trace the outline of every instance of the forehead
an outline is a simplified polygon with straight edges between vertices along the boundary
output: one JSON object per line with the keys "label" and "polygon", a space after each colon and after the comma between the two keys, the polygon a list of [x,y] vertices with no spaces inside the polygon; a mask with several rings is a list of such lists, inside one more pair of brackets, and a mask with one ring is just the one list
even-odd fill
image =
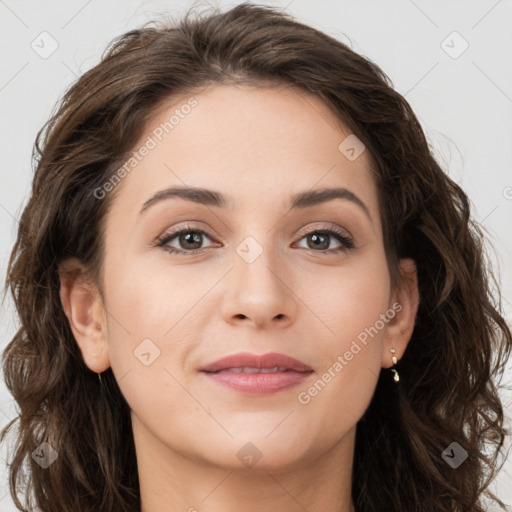
{"label": "forehead", "polygon": [[[266,203],[273,200],[282,205],[293,193],[307,189],[340,186],[346,187],[363,199],[376,216],[376,191],[371,169],[372,160],[369,154],[362,145],[357,146],[357,139],[320,98],[291,87],[256,87],[216,84],[194,94],[176,96],[161,104],[148,123],[134,151],[140,154],[144,146],[148,147],[121,184],[127,201],[142,205],[152,193],[160,189],[177,185],[220,190],[230,201],[230,208],[236,209],[240,202],[252,209],[257,209],[265,198]],[[356,157],[346,152],[347,145],[355,147]]]}

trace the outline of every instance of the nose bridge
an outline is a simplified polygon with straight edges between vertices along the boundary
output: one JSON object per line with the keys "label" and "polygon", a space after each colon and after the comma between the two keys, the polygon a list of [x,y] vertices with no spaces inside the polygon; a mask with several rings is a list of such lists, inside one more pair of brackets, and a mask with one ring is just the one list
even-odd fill
{"label": "nose bridge", "polygon": [[241,261],[237,262],[238,271],[241,275],[243,280],[247,286],[256,287],[255,291],[259,290],[266,291],[272,295],[281,294],[283,285],[282,281],[284,273],[277,270],[280,259],[278,255],[279,251],[277,247],[271,247],[274,243],[273,236],[268,234],[258,235],[258,239],[254,236],[250,235],[241,241],[236,248],[236,252]]}
{"label": "nose bridge", "polygon": [[230,290],[227,296],[224,312],[229,318],[240,317],[247,318],[258,324],[264,324],[275,319],[291,319],[295,311],[295,302],[291,288],[291,283],[286,283],[287,275],[283,268],[279,269],[280,262],[279,249],[271,246],[275,241],[271,234],[263,232],[254,236],[250,235],[246,237],[236,246],[235,251],[237,257],[235,267],[231,273],[229,286]]}

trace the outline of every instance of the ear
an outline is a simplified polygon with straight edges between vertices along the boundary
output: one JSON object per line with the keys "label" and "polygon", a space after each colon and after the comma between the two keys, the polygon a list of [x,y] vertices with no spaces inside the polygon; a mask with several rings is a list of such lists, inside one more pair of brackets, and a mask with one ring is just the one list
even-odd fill
{"label": "ear", "polygon": [[393,366],[391,349],[395,348],[397,361],[401,359],[406,349],[412,335],[419,303],[419,295],[416,265],[413,259],[408,258],[400,259],[400,276],[394,291],[391,296],[390,311],[393,310],[395,314],[388,324],[385,332],[382,355],[382,367],[387,368]]}
{"label": "ear", "polygon": [[79,260],[75,258],[70,258],[59,265],[60,289],[60,297],[64,312],[69,322],[73,335],[81,350],[83,359],[88,368],[97,373],[101,373],[110,366],[107,339],[106,317],[102,299],[97,286],[88,275],[86,270]]}

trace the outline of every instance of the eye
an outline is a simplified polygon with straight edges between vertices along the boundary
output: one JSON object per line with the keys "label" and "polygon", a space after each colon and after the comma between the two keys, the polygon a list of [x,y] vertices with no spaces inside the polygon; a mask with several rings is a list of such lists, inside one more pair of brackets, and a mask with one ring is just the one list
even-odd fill
{"label": "eye", "polygon": [[[157,246],[163,248],[170,253],[181,253],[181,254],[202,252],[201,249],[202,239],[205,237],[210,239],[209,235],[203,230],[193,226],[188,225],[165,233],[158,239]],[[182,247],[176,248],[169,245],[174,239]]]}
{"label": "eye", "polygon": [[[192,225],[187,225],[172,230],[165,233],[159,237],[155,245],[162,248],[169,253],[186,254],[197,254],[202,252],[207,248],[201,247],[204,240],[204,238],[211,239],[207,232],[199,228]],[[303,234],[300,240],[307,239],[308,247],[302,247],[316,252],[327,253],[339,253],[354,248],[354,244],[352,238],[347,234],[338,228],[326,226]],[[329,249],[333,237],[341,244],[337,247]],[[181,247],[175,247],[170,245],[173,241]]]}
{"label": "eye", "polygon": [[[355,247],[352,238],[347,234],[335,227],[325,227],[306,233],[300,240],[306,239],[308,247],[305,248],[314,250],[316,252],[335,253],[344,252]],[[331,244],[332,238],[335,238],[340,243],[339,247],[328,249]]]}

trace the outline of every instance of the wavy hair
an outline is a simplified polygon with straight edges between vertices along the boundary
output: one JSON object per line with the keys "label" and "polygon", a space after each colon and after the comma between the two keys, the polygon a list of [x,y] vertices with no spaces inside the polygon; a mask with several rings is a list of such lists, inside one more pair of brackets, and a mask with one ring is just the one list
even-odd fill
{"label": "wavy hair", "polygon": [[[389,270],[395,284],[399,258],[410,257],[416,261],[421,299],[412,338],[398,366],[401,382],[395,386],[388,371],[382,370],[372,401],[357,426],[351,493],[357,512],[484,512],[486,495],[500,502],[487,488],[496,475],[507,432],[498,384],[512,349],[512,334],[502,316],[499,292],[488,261],[483,231],[471,217],[467,194],[440,168],[412,109],[377,65],[353,51],[350,47],[272,7],[243,3],[223,13],[219,9],[195,15],[189,10],[179,22],[158,21],[130,31],[112,41],[97,65],[85,73],[66,91],[49,121],[38,132],[33,153],[35,171],[30,197],[21,215],[17,237],[8,265],[6,285],[13,297],[21,325],[2,355],[5,383],[19,407],[19,414],[2,430],[2,439],[18,421],[13,455],[9,463],[10,492],[19,510],[93,512],[140,511],[140,491],[129,410],[110,368],[103,373],[102,382],[86,367],[60,302],[58,265],[71,255],[82,260],[101,289],[104,233],[103,224],[114,193],[99,201],[93,193],[125,162],[152,115],[173,95],[196,92],[214,83],[284,86],[317,96],[364,143],[373,161]],[[454,441],[468,452],[468,458],[455,470],[440,455]],[[45,469],[31,455],[44,440],[59,454],[56,460]],[[25,491],[24,506],[17,496]]]}

